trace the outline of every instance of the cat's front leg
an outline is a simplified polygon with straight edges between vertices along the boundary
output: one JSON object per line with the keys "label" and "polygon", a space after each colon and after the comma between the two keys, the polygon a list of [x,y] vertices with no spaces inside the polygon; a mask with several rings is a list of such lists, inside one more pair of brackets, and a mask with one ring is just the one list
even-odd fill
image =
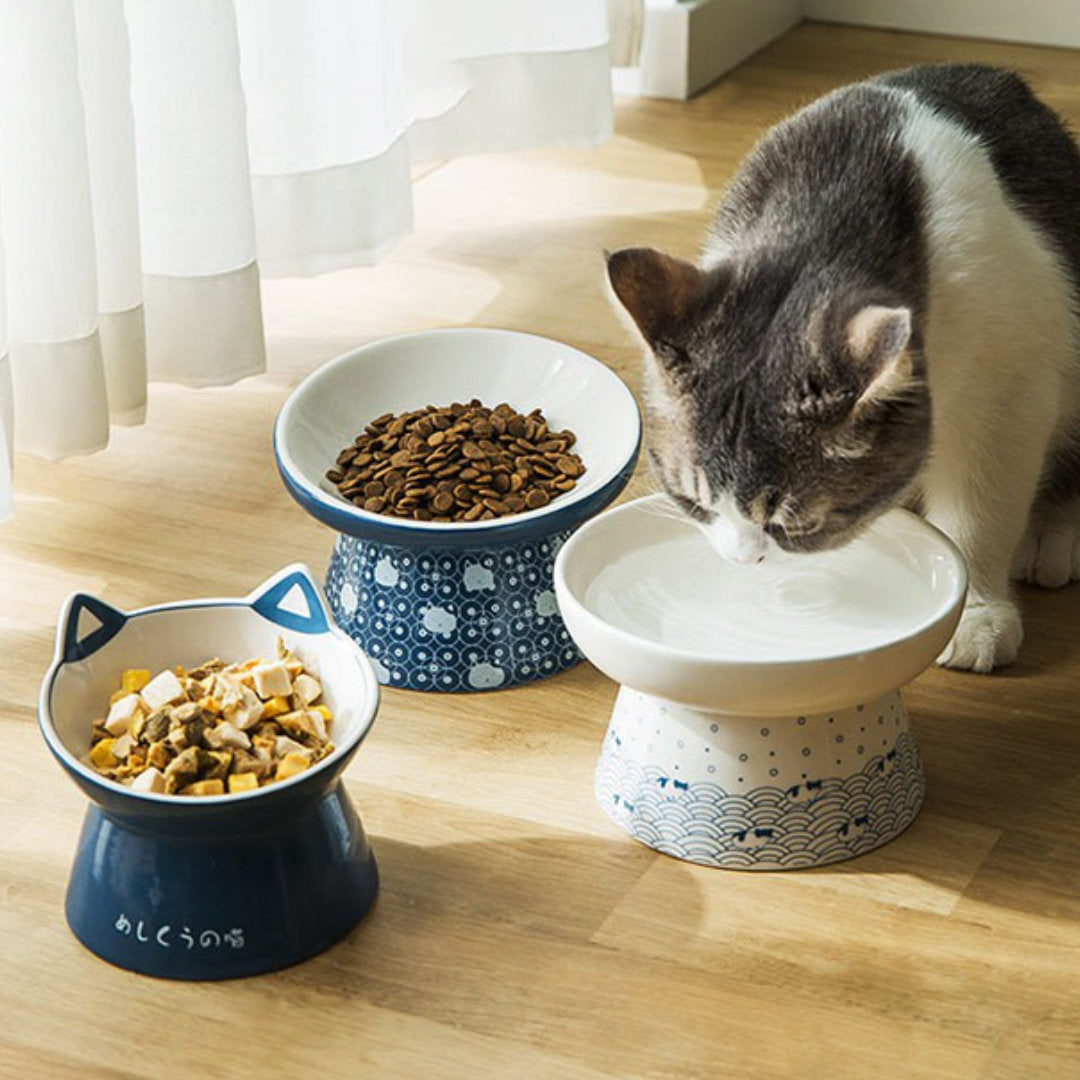
{"label": "cat's front leg", "polygon": [[959,626],[937,662],[947,667],[986,673],[1015,661],[1024,636],[1019,608],[1010,591],[1009,578],[1014,554],[1022,539],[1038,481],[1044,448],[1033,440],[1027,447],[974,439],[951,454],[939,454],[928,475],[924,490],[925,517],[955,541],[965,558],[969,575],[969,591]]}
{"label": "cat's front leg", "polygon": [[1080,497],[1074,497],[1041,508],[1033,515],[1027,532],[1017,551],[1012,568],[1012,579],[1049,588],[1056,588],[1080,579]]}
{"label": "cat's front leg", "polygon": [[989,673],[996,668],[1008,665],[1015,660],[1023,639],[1022,619],[1015,601],[1010,598],[995,600],[973,600],[969,598],[964,609],[959,627],[947,647],[938,658],[938,663],[946,667],[983,673]]}

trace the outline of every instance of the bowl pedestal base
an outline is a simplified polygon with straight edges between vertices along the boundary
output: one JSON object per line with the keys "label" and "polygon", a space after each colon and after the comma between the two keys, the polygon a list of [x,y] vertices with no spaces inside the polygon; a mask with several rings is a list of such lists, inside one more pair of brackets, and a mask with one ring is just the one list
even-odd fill
{"label": "bowl pedestal base", "polygon": [[75,937],[98,956],[122,968],[159,977],[208,980],[253,975],[278,969],[315,955],[345,935],[370,907],[377,892],[377,868],[358,816],[340,782],[324,795],[303,805],[291,801],[283,820],[268,821],[268,809],[249,802],[247,820],[242,813],[222,813],[195,829],[184,825],[184,815],[126,821],[91,805],[86,815],[67,892],[66,916]]}
{"label": "bowl pedestal base", "polygon": [[336,623],[357,642],[371,661],[381,684],[423,691],[474,692],[523,685],[566,670],[583,659],[558,613],[552,574],[556,555],[569,532],[538,540],[470,548],[409,548],[338,535],[327,574],[326,592]]}
{"label": "bowl pedestal base", "polygon": [[750,870],[776,870],[820,866],[861,855],[892,840],[912,823],[922,805],[926,783],[919,753],[899,691],[826,713],[764,718],[706,712],[624,688],[620,689],[596,771],[595,790],[602,809],[627,833],[660,852],[703,865]]}

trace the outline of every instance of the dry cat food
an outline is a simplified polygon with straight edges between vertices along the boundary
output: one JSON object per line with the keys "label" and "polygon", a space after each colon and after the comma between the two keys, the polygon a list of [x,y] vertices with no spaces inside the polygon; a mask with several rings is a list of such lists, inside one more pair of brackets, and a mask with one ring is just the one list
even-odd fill
{"label": "dry cat food", "polygon": [[418,521],[463,522],[486,520],[541,508],[573,487],[586,470],[580,456],[570,450],[577,438],[571,430],[552,431],[539,408],[523,415],[504,402],[491,409],[474,399],[465,404],[457,402],[441,407],[432,405],[399,415],[388,413],[372,421],[361,435],[337,456],[337,466],[325,474],[344,497],[365,511]]}
{"label": "dry cat food", "polygon": [[165,669],[152,677],[149,669],[126,670],[105,717],[94,722],[88,762],[96,771],[137,791],[182,795],[206,796],[248,791],[302,772],[334,750],[328,731],[333,716],[322,700],[322,684],[278,639],[275,660],[254,659],[230,665],[219,659],[209,660],[192,669]]}

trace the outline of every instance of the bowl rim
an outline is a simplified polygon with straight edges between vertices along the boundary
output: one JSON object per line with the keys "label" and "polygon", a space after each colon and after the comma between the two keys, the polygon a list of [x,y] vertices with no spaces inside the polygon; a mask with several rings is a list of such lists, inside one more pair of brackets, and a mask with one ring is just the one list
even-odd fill
{"label": "bowl rim", "polygon": [[[80,760],[68,749],[56,728],[52,712],[52,694],[59,672],[65,665],[82,661],[63,656],[63,633],[73,603],[84,594],[74,592],[68,596],[62,607],[54,655],[40,686],[38,700],[38,726],[50,750],[63,766],[82,780],[99,787],[113,796],[170,808],[187,807],[182,812],[195,812],[220,805],[239,805],[309,783],[355,751],[370,732],[379,708],[381,690],[370,661],[356,643],[334,623],[326,608],[321,593],[317,593],[327,619],[326,630],[307,633],[312,638],[332,636],[346,644],[365,687],[367,704],[356,732],[313,766],[285,780],[244,792],[186,798],[167,794],[134,790],[97,772]],[[294,564],[275,575],[248,597],[200,598],[150,605],[123,612],[126,621],[158,613],[213,608],[244,608],[254,616],[276,624],[252,606],[251,597],[302,567]],[[310,581],[310,573],[302,566]]]}
{"label": "bowl rim", "polygon": [[[500,327],[455,326],[400,333],[374,339],[329,360],[304,376],[283,402],[274,421],[272,439],[275,461],[287,491],[301,506],[319,520],[345,534],[413,546],[420,544],[434,548],[533,539],[566,529],[591,516],[610,503],[627,484],[640,452],[643,426],[639,403],[625,382],[611,367],[578,347],[543,335]],[[634,429],[617,464],[593,488],[575,489],[543,507],[481,522],[430,522],[408,521],[366,511],[336,495],[327,494],[302,470],[286,446],[286,433],[304,395],[315,385],[370,353],[400,342],[451,337],[479,336],[538,341],[563,349],[607,380],[612,393],[628,406]]]}
{"label": "bowl rim", "polygon": [[956,572],[954,584],[946,600],[936,606],[933,614],[893,639],[870,648],[835,652],[807,658],[739,658],[664,645],[620,627],[603,618],[585,604],[568,582],[566,568],[577,546],[587,542],[590,527],[604,518],[633,512],[646,503],[656,505],[667,500],[667,496],[660,491],[622,503],[583,526],[561,547],[555,562],[554,577],[559,604],[569,628],[572,620],[566,618],[567,606],[573,609],[572,619],[578,619],[653,660],[718,668],[746,667],[758,670],[769,667],[791,671],[805,666],[860,661],[883,654],[917,638],[950,619],[963,604],[968,589],[968,569],[960,550],[948,536],[919,515],[900,507],[894,507],[878,517],[872,525],[889,515],[899,515],[938,544],[951,561]]}

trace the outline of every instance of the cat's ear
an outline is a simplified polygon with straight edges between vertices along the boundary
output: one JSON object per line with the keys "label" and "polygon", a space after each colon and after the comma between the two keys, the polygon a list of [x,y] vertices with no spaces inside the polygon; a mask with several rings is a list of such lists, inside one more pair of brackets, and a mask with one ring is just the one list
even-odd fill
{"label": "cat's ear", "polygon": [[617,251],[607,257],[608,276],[616,296],[637,325],[650,346],[654,347],[670,333],[703,298],[709,276],[692,264],[649,248],[633,248]]}
{"label": "cat's ear", "polygon": [[859,310],[849,321],[846,328],[846,342],[849,353],[864,384],[854,408],[856,416],[902,395],[910,385],[915,370],[909,349],[912,329],[910,310],[906,308],[869,305]]}

